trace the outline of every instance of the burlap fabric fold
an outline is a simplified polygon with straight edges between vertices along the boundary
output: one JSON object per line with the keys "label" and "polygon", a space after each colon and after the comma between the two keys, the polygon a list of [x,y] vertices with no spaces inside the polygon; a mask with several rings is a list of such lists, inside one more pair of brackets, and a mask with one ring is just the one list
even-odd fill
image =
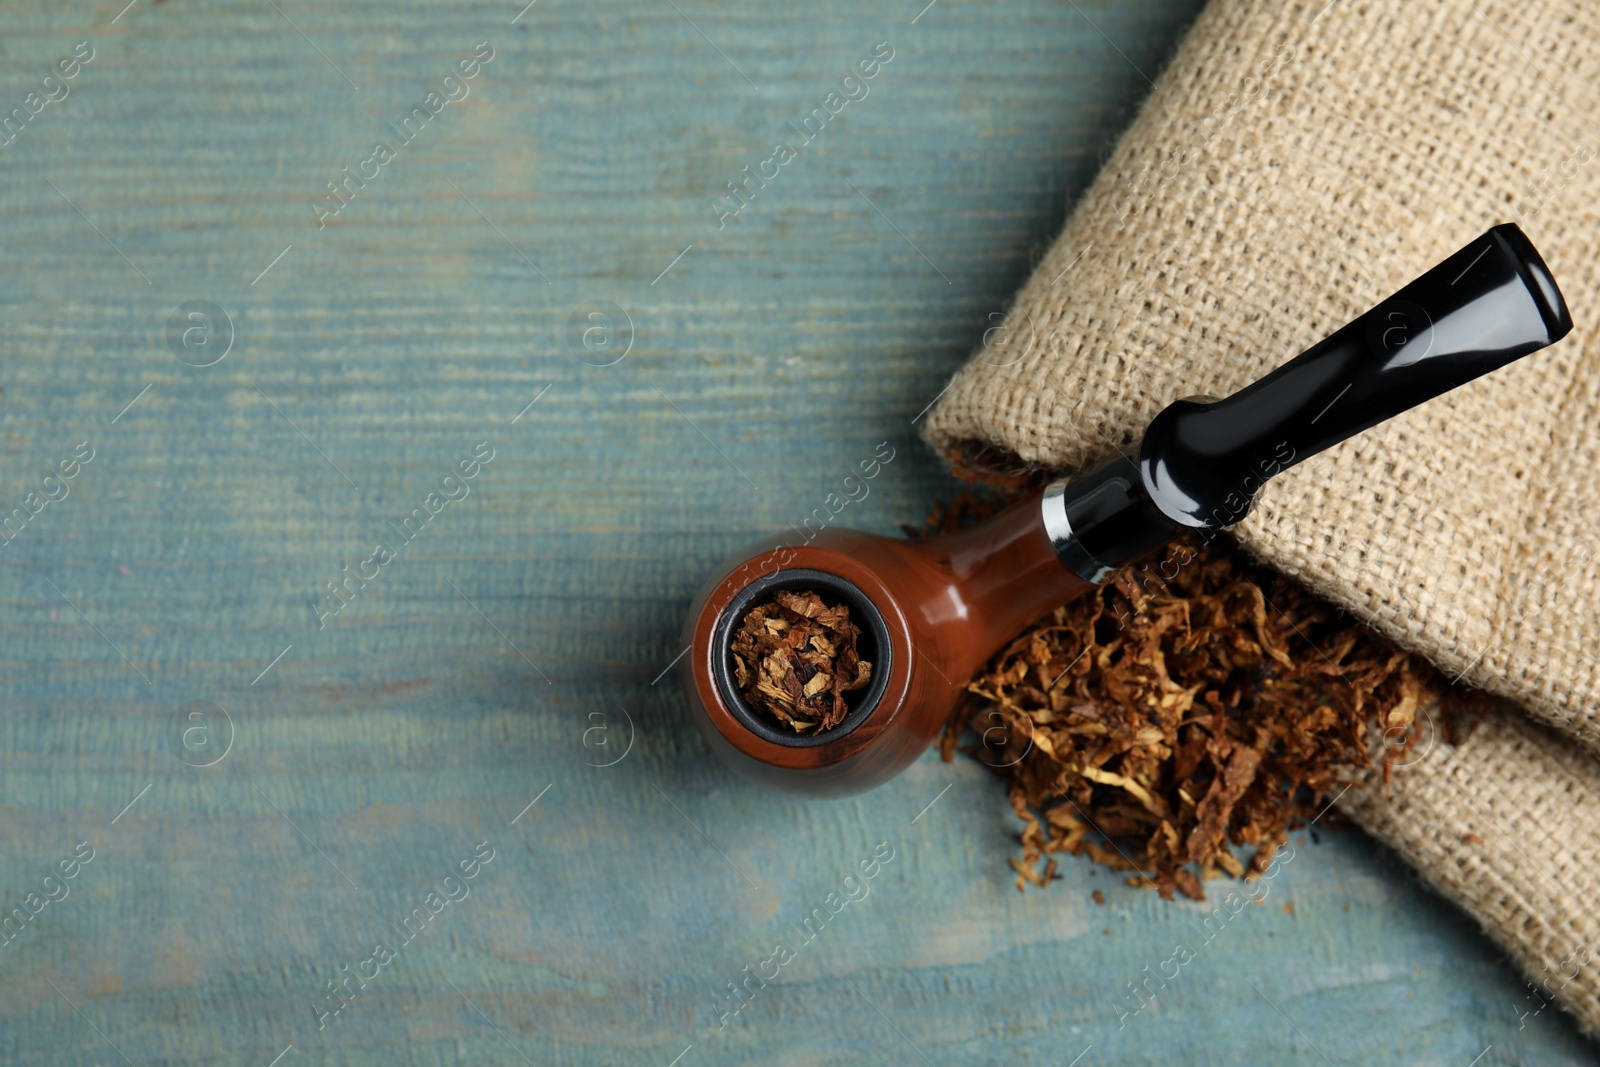
{"label": "burlap fabric fold", "polygon": [[1577,327],[1566,340],[1307,461],[1268,484],[1254,513],[1234,533],[1247,549],[1469,684],[1496,692],[1523,708],[1495,715],[1459,747],[1440,743],[1389,782],[1350,791],[1341,802],[1352,816],[1414,863],[1427,881],[1472,913],[1539,986],[1600,1034],[1600,660],[1591,649],[1600,636],[1600,372],[1596,368],[1600,280],[1600,5],[1550,0],[1409,0],[1405,2],[1212,0],[999,329],[956,377],[924,428],[930,443],[996,469],[1022,464],[1077,471],[1134,442],[1157,410],[1185,394],[1227,395],[1321,339],[1496,222],[1517,221],[1541,251],[1565,293]]}

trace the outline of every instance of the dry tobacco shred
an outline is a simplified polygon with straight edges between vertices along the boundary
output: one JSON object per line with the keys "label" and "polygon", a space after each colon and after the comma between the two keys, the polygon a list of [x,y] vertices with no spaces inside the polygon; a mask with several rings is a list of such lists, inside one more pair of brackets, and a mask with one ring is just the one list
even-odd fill
{"label": "dry tobacco shred", "polygon": [[871,680],[872,664],[859,658],[857,644],[860,630],[851,620],[848,604],[830,605],[813,591],[779,591],[771,602],[756,607],[745,615],[731,645],[736,682],[747,701],[801,734],[826,732],[840,724],[850,710],[842,694],[864,688]]}
{"label": "dry tobacco shred", "polygon": [[[1013,641],[971,682],[940,743],[948,761],[965,735],[979,738],[965,749],[1008,779],[1010,804],[1023,823],[1017,885],[1045,886],[1056,874],[1055,852],[1085,855],[1113,869],[1136,872],[1128,883],[1204,900],[1202,880],[1224,873],[1251,878],[1266,869],[1276,849],[1376,760],[1385,774],[1417,743],[1417,708],[1436,697],[1445,701],[1447,741],[1483,699],[1451,689],[1426,661],[1395,646],[1291,580],[1251,564],[1237,549],[1219,541],[1174,543],[1160,558],[1120,570],[1100,591],[1057,609]],[[923,532],[941,532],[999,506],[963,495],[953,506],[934,512]],[[1243,845],[1254,849],[1246,860],[1234,853]]]}

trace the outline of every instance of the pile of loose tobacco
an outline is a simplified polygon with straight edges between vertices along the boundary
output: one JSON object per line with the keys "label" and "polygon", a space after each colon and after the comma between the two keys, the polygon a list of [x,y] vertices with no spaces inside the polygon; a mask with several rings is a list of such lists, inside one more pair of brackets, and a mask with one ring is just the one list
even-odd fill
{"label": "pile of loose tobacco", "polygon": [[[1203,900],[1202,880],[1222,872],[1243,877],[1263,871],[1290,831],[1317,817],[1380,749],[1384,773],[1416,743],[1414,716],[1420,704],[1445,694],[1446,685],[1431,667],[1325,603],[1291,580],[1256,567],[1222,540],[1174,544],[1163,556],[1120,571],[1102,590],[1054,611],[1011,643],[976,678],[948,725],[940,747],[949,761],[963,736],[975,740],[966,750],[1008,778],[1011,805],[1023,823],[1017,885],[1046,885],[1056,872],[1055,852],[1086,855],[1114,869],[1136,872],[1129,882]],[[930,521],[928,531],[950,527],[987,509],[968,500]]]}
{"label": "pile of loose tobacco", "polygon": [[860,659],[856,644],[861,631],[851,619],[848,604],[831,605],[812,591],[779,591],[772,601],[748,611],[731,643],[735,679],[747,701],[798,733],[820,733],[838,726],[850,710],[842,694],[867,687],[872,677],[872,663]]}

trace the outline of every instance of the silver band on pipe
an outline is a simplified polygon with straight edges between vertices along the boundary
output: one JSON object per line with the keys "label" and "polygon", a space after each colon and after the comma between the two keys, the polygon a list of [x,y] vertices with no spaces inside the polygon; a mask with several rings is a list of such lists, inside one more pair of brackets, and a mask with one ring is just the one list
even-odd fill
{"label": "silver band on pipe", "polygon": [[1073,532],[1067,513],[1064,495],[1068,483],[1066,479],[1057,479],[1047,486],[1042,499],[1042,519],[1045,530],[1061,562],[1082,579],[1096,585],[1104,583],[1114,571],[1092,556]]}

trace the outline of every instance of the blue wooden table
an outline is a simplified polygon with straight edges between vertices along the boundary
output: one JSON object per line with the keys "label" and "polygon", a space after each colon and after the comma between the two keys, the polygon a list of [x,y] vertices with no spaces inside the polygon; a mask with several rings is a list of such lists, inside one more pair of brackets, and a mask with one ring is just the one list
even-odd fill
{"label": "blue wooden table", "polygon": [[[719,559],[758,535],[800,520],[884,441],[895,457],[838,521],[889,532],[953,490],[914,424],[1029,270],[1198,8],[1194,0],[1061,4],[1032,0],[714,5],[702,1],[370,2],[0,2],[0,263],[0,538],[0,891],[9,921],[0,950],[0,1063],[21,1064],[762,1064],[1587,1063],[1595,1053],[1552,1008],[1534,1016],[1519,978],[1461,916],[1354,831],[1303,841],[1268,893],[1208,941],[1148,1008],[1128,990],[1199,934],[1207,908],[1163,901],[1077,860],[1049,890],[1017,894],[1007,863],[1016,826],[998,783],[973,764],[927,757],[891,785],[852,800],[819,804],[757,792],[714,764],[666,671],[692,590]],[[802,922],[835,893],[820,933]]]}

